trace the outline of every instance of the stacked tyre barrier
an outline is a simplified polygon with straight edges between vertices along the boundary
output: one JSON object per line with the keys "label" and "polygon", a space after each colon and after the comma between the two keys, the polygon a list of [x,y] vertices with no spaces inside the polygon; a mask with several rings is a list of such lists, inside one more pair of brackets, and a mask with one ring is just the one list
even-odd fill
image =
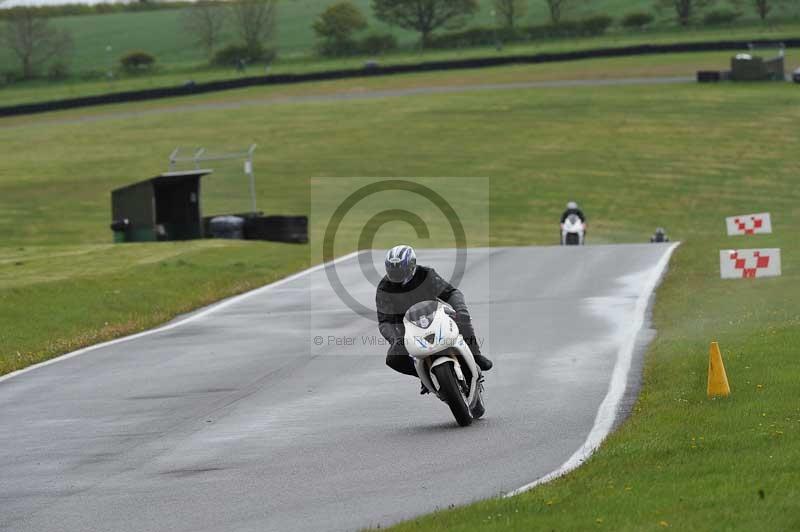
{"label": "stacked tyre barrier", "polygon": [[244,238],[250,240],[261,240],[290,243],[308,243],[308,218],[305,216],[259,216],[245,219],[244,232]]}
{"label": "stacked tyre barrier", "polygon": [[212,218],[209,222],[210,237],[214,238],[235,239],[244,239],[244,231],[245,219],[238,216],[226,215],[228,216],[219,216]]}
{"label": "stacked tyre barrier", "polygon": [[[382,66],[372,63],[367,67],[296,74],[282,74],[240,78],[200,83],[187,83],[177,86],[105,94],[42,102],[0,107],[0,117],[39,113],[115,103],[126,103],[194,95],[256,86],[290,84],[329,80],[448,70],[481,68],[521,64],[535,64],[597,58],[607,58],[653,54],[737,50],[746,49],[749,43],[764,44],[759,41],[717,41],[713,42],[663,44],[591,49],[570,52],[517,55]],[[784,39],[783,43],[788,47],[800,47],[800,39]]]}
{"label": "stacked tyre barrier", "polygon": [[701,83],[716,82],[721,81],[722,77],[722,73],[719,71],[697,71],[697,81]]}

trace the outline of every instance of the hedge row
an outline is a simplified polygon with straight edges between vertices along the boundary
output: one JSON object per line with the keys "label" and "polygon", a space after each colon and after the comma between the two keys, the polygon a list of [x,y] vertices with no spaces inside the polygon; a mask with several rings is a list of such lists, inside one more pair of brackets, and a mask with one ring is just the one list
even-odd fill
{"label": "hedge row", "polygon": [[374,33],[360,39],[333,40],[323,41],[318,43],[317,50],[319,54],[325,57],[341,57],[361,55],[380,55],[386,52],[394,50],[398,48],[398,43],[396,38],[391,34],[386,33],[382,34]]}
{"label": "hedge row", "polygon": [[598,15],[581,20],[573,21],[564,21],[556,25],[533,26],[508,28],[476,27],[461,31],[432,36],[425,45],[429,48],[442,49],[476,46],[481,46],[546,39],[556,37],[587,37],[603,35],[612,24],[613,18],[602,15]]}

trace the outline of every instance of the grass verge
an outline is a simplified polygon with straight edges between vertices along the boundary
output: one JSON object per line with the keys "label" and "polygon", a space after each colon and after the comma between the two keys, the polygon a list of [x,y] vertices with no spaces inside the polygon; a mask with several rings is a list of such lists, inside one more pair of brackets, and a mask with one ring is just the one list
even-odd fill
{"label": "grass verge", "polygon": [[180,314],[276,280],[308,266],[308,247],[267,243],[215,241],[114,246],[110,245],[88,245],[0,248],[0,375],[97,343],[141,331],[163,323]]}

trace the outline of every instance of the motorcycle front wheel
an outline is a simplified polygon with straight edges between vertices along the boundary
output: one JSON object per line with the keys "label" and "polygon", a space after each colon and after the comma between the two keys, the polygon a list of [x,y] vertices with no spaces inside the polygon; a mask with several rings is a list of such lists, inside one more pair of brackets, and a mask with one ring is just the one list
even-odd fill
{"label": "motorcycle front wheel", "polygon": [[456,377],[453,364],[446,363],[435,366],[432,370],[439,384],[439,394],[443,398],[450,408],[457,422],[461,426],[469,426],[472,422],[472,416],[467,401],[461,390]]}

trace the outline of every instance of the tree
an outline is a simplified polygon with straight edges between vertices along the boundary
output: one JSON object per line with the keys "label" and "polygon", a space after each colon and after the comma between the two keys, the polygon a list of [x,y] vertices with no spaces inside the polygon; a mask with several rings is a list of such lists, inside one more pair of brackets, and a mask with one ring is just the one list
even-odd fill
{"label": "tree", "polygon": [[31,9],[16,10],[7,20],[2,35],[2,40],[20,62],[22,76],[26,79],[33,78],[45,64],[55,59],[64,64],[72,50],[72,39],[70,34],[65,30],[54,28],[47,19],[39,16]]}
{"label": "tree", "polygon": [[528,4],[527,0],[494,0],[494,8],[506,27],[513,28],[517,19],[526,16]]}
{"label": "tree", "polygon": [[468,18],[475,14],[478,9],[478,0],[372,0],[372,7],[376,18],[389,24],[398,26],[405,29],[417,31],[421,34],[421,43],[423,48],[429,40],[431,33],[437,29],[444,27],[453,29],[463,26]]}
{"label": "tree", "polygon": [[548,9],[550,16],[551,23],[556,25],[561,21],[563,16],[580,2],[589,0],[544,0]]}
{"label": "tree", "polygon": [[737,0],[733,3],[737,5],[746,4],[751,4],[755,9],[761,20],[764,21],[768,15],[772,12],[774,8],[784,4],[788,4],[789,0]]}
{"label": "tree", "polygon": [[767,16],[772,9],[772,2],[769,0],[754,0],[755,7],[762,21],[766,19]]}
{"label": "tree", "polygon": [[208,1],[199,1],[183,11],[182,21],[185,31],[193,36],[196,43],[205,48],[208,56],[211,56],[215,47],[221,41],[221,33],[225,23],[226,13],[222,6],[217,3]]}
{"label": "tree", "polygon": [[262,49],[264,44],[272,39],[275,29],[277,10],[277,0],[240,0],[232,4],[233,22],[240,37],[249,50],[254,51]]}
{"label": "tree", "polygon": [[658,0],[656,4],[657,8],[669,8],[674,9],[679,24],[686,27],[691,21],[696,12],[701,10],[714,4],[716,0]]}
{"label": "tree", "polygon": [[349,52],[356,46],[351,35],[367,27],[367,20],[358,8],[348,1],[342,1],[328,7],[317,19],[312,26],[315,32],[323,41],[321,51],[326,55],[335,55]]}

